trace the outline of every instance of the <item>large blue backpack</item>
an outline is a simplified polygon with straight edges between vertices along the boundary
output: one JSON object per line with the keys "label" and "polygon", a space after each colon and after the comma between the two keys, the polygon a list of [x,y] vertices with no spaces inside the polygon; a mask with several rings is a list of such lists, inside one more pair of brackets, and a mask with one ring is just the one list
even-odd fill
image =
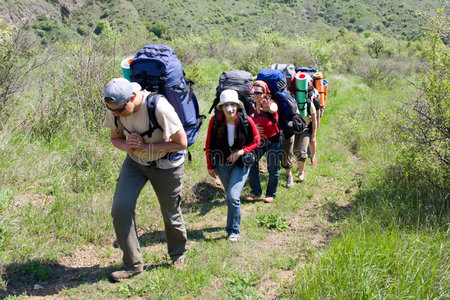
{"label": "large blue backpack", "polygon": [[[192,145],[197,139],[200,127],[207,116],[200,115],[198,101],[193,91],[193,81],[185,78],[181,63],[170,46],[162,45],[147,45],[140,50],[134,57],[130,64],[130,68],[132,73],[131,80],[140,84],[143,89],[152,92],[151,96],[147,99],[150,121],[150,128],[147,133],[150,137],[153,130],[160,127],[155,118],[154,113],[159,97],[158,95],[163,95],[174,108],[178,115],[183,125],[187,137],[188,147]],[[169,159],[177,159],[183,151],[179,151],[177,155],[169,155]]]}
{"label": "large blue backpack", "polygon": [[296,101],[287,88],[287,84],[285,76],[280,71],[272,69],[262,69],[257,76],[257,80],[261,80],[267,83],[272,96],[272,99],[275,100],[278,106],[279,123],[279,129],[283,131],[283,134],[286,139],[297,133],[302,133],[306,128],[306,122],[301,118]]}

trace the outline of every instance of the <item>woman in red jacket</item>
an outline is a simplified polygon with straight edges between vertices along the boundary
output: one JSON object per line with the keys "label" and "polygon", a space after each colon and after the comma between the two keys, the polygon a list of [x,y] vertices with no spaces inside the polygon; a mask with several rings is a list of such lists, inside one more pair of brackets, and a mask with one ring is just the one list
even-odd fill
{"label": "woman in red jacket", "polygon": [[217,106],[218,112],[210,119],[205,148],[209,175],[214,178],[219,177],[226,191],[226,201],[228,208],[226,231],[228,232],[230,242],[238,242],[240,235],[241,212],[240,209],[240,196],[249,172],[250,166],[254,159],[252,151],[256,149],[260,144],[260,137],[257,129],[253,121],[242,111],[243,107],[243,103],[239,100],[237,92],[233,90],[224,90],[220,96],[220,101]]}
{"label": "woman in red jacket", "polygon": [[266,196],[263,198],[264,202],[269,203],[275,198],[279,179],[279,165],[283,149],[283,143],[280,130],[278,126],[278,106],[271,98],[270,90],[264,81],[258,80],[254,82],[252,89],[253,97],[255,101],[255,111],[253,119],[260,133],[261,139],[261,146],[255,151],[256,155],[256,160],[250,169],[249,178],[249,183],[251,190],[251,194],[245,200],[252,201],[256,198],[260,198],[262,193],[261,184],[260,184],[258,163],[260,158],[267,152],[267,167],[269,175],[266,191]]}

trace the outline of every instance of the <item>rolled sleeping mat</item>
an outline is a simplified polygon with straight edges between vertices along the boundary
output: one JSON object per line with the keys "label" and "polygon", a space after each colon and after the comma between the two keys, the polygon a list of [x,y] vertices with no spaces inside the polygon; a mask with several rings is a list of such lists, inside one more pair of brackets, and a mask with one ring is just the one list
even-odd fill
{"label": "rolled sleeping mat", "polygon": [[324,79],[323,82],[323,86],[324,102],[324,107],[326,106],[327,98],[327,91],[328,87],[327,80]]}
{"label": "rolled sleeping mat", "polygon": [[307,74],[299,72],[298,71],[295,75],[295,95],[300,114],[303,118],[307,116],[307,103],[306,99],[307,95],[307,85],[308,83],[307,78]]}
{"label": "rolled sleeping mat", "polygon": [[124,78],[130,81],[131,81],[132,72],[130,68],[130,65],[133,60],[134,56],[130,56],[122,60],[120,65],[121,67]]}
{"label": "rolled sleeping mat", "polygon": [[314,86],[319,93],[320,104],[320,108],[323,109],[325,104],[324,99],[323,79],[322,73],[320,72],[316,72],[314,75]]}

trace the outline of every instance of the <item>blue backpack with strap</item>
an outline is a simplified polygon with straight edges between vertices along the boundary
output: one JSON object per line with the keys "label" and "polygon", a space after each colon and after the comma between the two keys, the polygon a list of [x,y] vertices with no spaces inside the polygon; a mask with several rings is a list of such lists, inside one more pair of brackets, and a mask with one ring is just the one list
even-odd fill
{"label": "blue backpack with strap", "polygon": [[295,72],[301,72],[309,74],[312,78],[314,78],[314,74],[317,72],[317,68],[313,67],[295,67]]}
{"label": "blue backpack with strap", "polygon": [[257,80],[261,80],[267,83],[273,99],[277,103],[278,107],[279,122],[277,122],[280,130],[282,130],[285,138],[290,138],[293,134],[302,133],[306,128],[306,124],[300,115],[296,101],[287,88],[287,82],[284,74],[277,70],[271,69],[262,69],[257,76]]}
{"label": "blue backpack with strap", "polygon": [[[179,117],[187,136],[188,147],[192,145],[198,138],[199,130],[206,116],[200,115],[198,101],[193,91],[193,81],[184,77],[184,73],[181,63],[170,46],[163,45],[147,45],[140,50],[134,57],[130,64],[130,68],[132,73],[131,80],[140,84],[143,89],[151,92],[151,97],[147,99],[150,121],[150,129],[144,134],[150,136],[155,129],[160,127],[156,120],[154,112],[160,95],[163,95],[174,108]],[[168,154],[169,159],[178,159],[185,151],[179,151],[175,154]],[[192,158],[188,150],[189,159]]]}

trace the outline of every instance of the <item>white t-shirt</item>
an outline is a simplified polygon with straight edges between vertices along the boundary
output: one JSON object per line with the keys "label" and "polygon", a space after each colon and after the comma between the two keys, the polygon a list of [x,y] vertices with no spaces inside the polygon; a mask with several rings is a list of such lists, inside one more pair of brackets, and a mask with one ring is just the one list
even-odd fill
{"label": "white t-shirt", "polygon": [[235,131],[235,126],[236,125],[227,123],[228,142],[229,147],[232,147],[234,145]]}
{"label": "white t-shirt", "polygon": [[[155,111],[155,115],[157,122],[162,129],[159,128],[154,130],[150,139],[146,134],[143,138],[145,143],[158,143],[164,141],[170,141],[170,137],[178,131],[183,128],[180,119],[172,106],[165,97],[159,97]],[[147,97],[150,92],[145,92],[144,99],[135,112],[126,117],[117,118],[117,125],[124,133],[126,137],[133,132],[141,134],[148,131],[150,122],[147,109]],[[155,161],[158,168],[165,169],[169,169],[181,165],[184,161],[184,155],[180,160],[173,161],[161,158],[165,156],[168,152],[161,152],[155,153],[136,150],[128,155],[135,161],[143,165],[149,165],[149,162]],[[104,122],[104,127],[113,129],[117,129],[115,122],[115,113],[107,109]]]}

